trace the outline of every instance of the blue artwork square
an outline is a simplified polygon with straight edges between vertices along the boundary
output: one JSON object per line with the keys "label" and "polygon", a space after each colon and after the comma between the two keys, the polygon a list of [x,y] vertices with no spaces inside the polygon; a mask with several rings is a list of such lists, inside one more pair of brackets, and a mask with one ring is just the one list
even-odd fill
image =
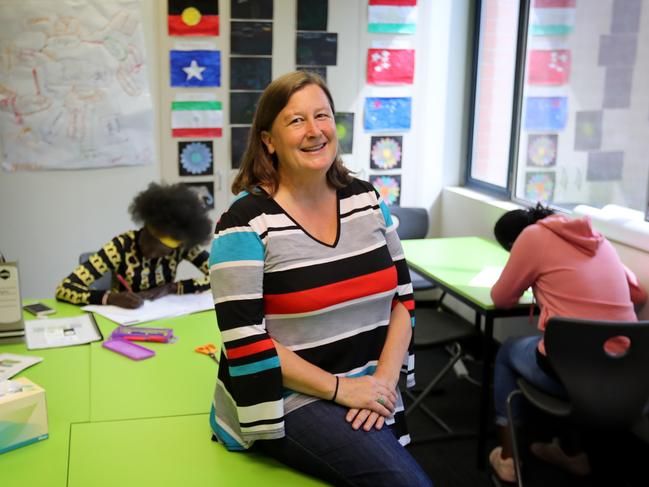
{"label": "blue artwork square", "polygon": [[174,87],[217,87],[221,85],[220,71],[221,65],[220,51],[212,50],[170,50],[170,84]]}
{"label": "blue artwork square", "polygon": [[524,126],[526,131],[557,131],[562,130],[566,127],[568,115],[568,102],[567,97],[527,97],[526,102],[525,119]]}
{"label": "blue artwork square", "polygon": [[364,122],[364,127],[366,131],[384,131],[407,130],[411,129],[411,120],[412,98],[408,97],[392,98],[369,97],[365,99]]}

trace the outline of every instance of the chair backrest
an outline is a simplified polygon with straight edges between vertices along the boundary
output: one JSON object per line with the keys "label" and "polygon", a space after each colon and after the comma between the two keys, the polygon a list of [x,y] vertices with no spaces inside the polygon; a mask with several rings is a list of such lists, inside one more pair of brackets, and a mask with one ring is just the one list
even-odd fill
{"label": "chair backrest", "polygon": [[[103,274],[100,278],[96,279],[89,287],[93,290],[107,291],[111,289],[112,281],[112,271],[108,270],[107,272]],[[79,264],[82,264],[88,261],[90,257],[97,252],[85,252],[80,254],[79,259]]]}
{"label": "chair backrest", "polygon": [[[576,421],[603,428],[628,428],[641,418],[649,398],[649,321],[627,322],[597,321],[554,317],[548,321],[544,337],[548,359],[567,390],[572,407],[571,417]],[[630,341],[628,349],[617,355],[608,352],[604,345],[608,340],[619,336],[627,337]]]}
{"label": "chair backrest", "polygon": [[428,233],[429,225],[429,218],[428,213],[424,208],[416,207],[410,207],[390,206],[391,215],[398,220],[397,233],[400,239],[408,239],[425,238]]}

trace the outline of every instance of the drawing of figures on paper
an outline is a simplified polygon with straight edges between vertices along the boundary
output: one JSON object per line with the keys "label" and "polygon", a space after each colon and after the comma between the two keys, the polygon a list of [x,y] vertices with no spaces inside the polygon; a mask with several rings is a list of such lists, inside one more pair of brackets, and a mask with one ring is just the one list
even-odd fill
{"label": "drawing of figures on paper", "polygon": [[0,34],[0,143],[3,169],[10,171],[97,168],[151,163],[153,156],[153,117],[142,30],[140,2],[135,0],[62,0],[58,2],[0,0],[2,15]]}

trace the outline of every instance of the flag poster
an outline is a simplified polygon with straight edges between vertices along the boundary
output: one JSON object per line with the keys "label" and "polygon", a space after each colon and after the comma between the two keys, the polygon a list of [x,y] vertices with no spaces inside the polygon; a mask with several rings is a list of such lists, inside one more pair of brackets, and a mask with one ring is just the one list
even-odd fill
{"label": "flag poster", "polygon": [[369,49],[367,59],[367,80],[368,84],[413,84],[414,74],[415,51],[412,49]]}
{"label": "flag poster", "polygon": [[169,35],[178,36],[214,36],[219,35],[219,23],[218,0],[168,0],[168,31]]}
{"label": "flag poster", "polygon": [[414,34],[416,30],[417,12],[417,0],[369,0],[368,11],[368,32],[375,33],[383,33]]}
{"label": "flag poster", "polygon": [[530,34],[536,36],[562,36],[567,35],[573,32],[575,23],[575,0],[534,0],[530,18]]}
{"label": "flag poster", "polygon": [[172,87],[217,87],[221,85],[221,79],[220,75],[221,67],[221,62],[220,51],[214,50],[170,50],[170,83]]}
{"label": "flag poster", "polygon": [[568,115],[568,101],[567,97],[527,97],[526,101],[525,120],[525,129],[528,131],[556,131],[563,130],[566,126]]}
{"label": "flag poster", "polygon": [[369,97],[365,99],[364,122],[364,127],[366,131],[409,130],[411,126],[411,110],[412,100],[410,97],[392,98],[379,98]]}
{"label": "flag poster", "polygon": [[172,104],[171,124],[172,130],[172,137],[221,137],[222,133],[223,120],[222,103],[217,101],[174,101]]}
{"label": "flag poster", "polygon": [[568,83],[570,75],[571,61],[570,50],[559,49],[557,50],[533,50],[529,51],[528,66],[528,73],[527,82],[532,85],[558,86]]}

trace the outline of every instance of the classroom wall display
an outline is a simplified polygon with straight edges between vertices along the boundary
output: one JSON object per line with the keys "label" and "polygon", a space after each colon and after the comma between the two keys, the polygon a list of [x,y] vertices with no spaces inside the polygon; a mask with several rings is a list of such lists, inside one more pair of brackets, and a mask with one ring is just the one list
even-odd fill
{"label": "classroom wall display", "polygon": [[525,130],[530,131],[559,131],[564,129],[566,125],[568,116],[568,97],[526,97],[525,122]]}
{"label": "classroom wall display", "polygon": [[370,175],[369,182],[373,185],[380,195],[385,203],[389,206],[397,206],[400,204],[401,188],[401,175]]}
{"label": "classroom wall display", "polygon": [[576,0],[534,0],[530,16],[530,34],[534,36],[564,36],[573,32],[575,23],[575,12]]}
{"label": "classroom wall display", "polygon": [[297,9],[297,31],[327,31],[328,11],[328,0],[298,0]]}
{"label": "classroom wall display", "polygon": [[231,169],[238,169],[245,151],[250,131],[251,126],[247,126],[243,127],[231,127]]}
{"label": "classroom wall display", "polygon": [[[0,51],[5,62],[0,70],[0,141],[3,152],[3,168],[8,171],[94,168],[150,164],[153,159],[154,124],[147,71],[148,67],[138,1],[91,0],[80,3],[31,1],[9,2],[3,0],[0,4],[3,25],[0,31]],[[60,29],[67,29],[65,37]]]}
{"label": "classroom wall display", "polygon": [[602,151],[600,152],[588,152],[588,158],[586,180],[591,182],[596,181],[618,181],[622,179],[624,164],[624,151]]}
{"label": "classroom wall display", "polygon": [[527,82],[532,85],[557,86],[569,83],[571,64],[571,54],[569,50],[565,49],[541,50],[534,49],[529,51]]}
{"label": "classroom wall display", "polygon": [[368,32],[375,33],[383,33],[414,34],[416,31],[417,15],[417,0],[369,0],[368,7]]}
{"label": "classroom wall display", "polygon": [[184,183],[190,190],[194,191],[201,200],[204,206],[208,209],[214,209],[214,187],[213,182],[193,182],[189,183]]}
{"label": "classroom wall display", "polygon": [[370,168],[378,170],[400,169],[402,160],[402,136],[372,136],[370,146]]}
{"label": "classroom wall display", "polygon": [[546,167],[556,166],[557,153],[558,134],[530,134],[528,137],[527,162],[527,166]]}
{"label": "classroom wall display", "polygon": [[377,97],[369,97],[365,99],[364,116],[364,127],[366,131],[382,131],[409,130],[411,126],[411,113],[412,99],[409,97],[385,98]]}
{"label": "classroom wall display", "polygon": [[296,35],[296,65],[305,66],[331,66],[337,64],[337,55],[338,33],[316,32],[302,32],[298,31]]}
{"label": "classroom wall display", "polygon": [[270,57],[266,58],[258,57],[230,57],[230,90],[263,90],[271,81],[271,65],[272,61]]}
{"label": "classroom wall display", "polygon": [[604,91],[603,108],[624,109],[630,108],[631,104],[631,96],[634,67],[630,66],[614,67],[610,66],[606,68]]}
{"label": "classroom wall display", "polygon": [[553,200],[555,185],[555,181],[556,177],[555,172],[527,172],[525,176],[525,198],[533,202],[551,203]]}
{"label": "classroom wall display", "polygon": [[412,49],[369,49],[367,56],[367,83],[379,85],[386,84],[412,84],[414,77],[415,51]]}
{"label": "classroom wall display", "polygon": [[579,151],[586,151],[599,150],[601,146],[602,134],[602,125],[603,111],[599,110],[595,111],[577,111],[575,119],[575,139],[574,150]]}
{"label": "classroom wall display", "polygon": [[273,19],[273,0],[230,0],[230,15],[232,19]]}
{"label": "classroom wall display", "polygon": [[230,124],[251,124],[252,122],[257,103],[262,92],[230,92]]}
{"label": "classroom wall display", "polygon": [[318,75],[326,82],[327,80],[327,71],[326,66],[296,66],[296,70],[302,71],[306,71],[314,73]]}
{"label": "classroom wall display", "polygon": [[173,101],[171,105],[171,119],[172,137],[209,137],[207,138],[221,137],[223,124],[223,115],[221,102],[215,101]]}
{"label": "classroom wall display", "polygon": [[168,34],[174,36],[215,36],[219,35],[219,17],[218,0],[168,0]]}
{"label": "classroom wall display", "polygon": [[231,28],[230,37],[230,44],[231,54],[236,55],[272,55],[272,22],[264,22],[260,21],[256,22],[246,21],[232,21],[230,24]]}
{"label": "classroom wall display", "polygon": [[170,50],[170,83],[172,87],[217,87],[221,85],[221,53],[217,50]]}
{"label": "classroom wall display", "polygon": [[353,141],[354,135],[353,131],[354,127],[354,113],[350,112],[336,112],[335,117],[336,127],[340,152],[342,154],[351,154],[353,150]]}
{"label": "classroom wall display", "polygon": [[213,141],[187,141],[189,142],[180,141],[178,144],[178,154],[179,176],[186,176],[213,175]]}

